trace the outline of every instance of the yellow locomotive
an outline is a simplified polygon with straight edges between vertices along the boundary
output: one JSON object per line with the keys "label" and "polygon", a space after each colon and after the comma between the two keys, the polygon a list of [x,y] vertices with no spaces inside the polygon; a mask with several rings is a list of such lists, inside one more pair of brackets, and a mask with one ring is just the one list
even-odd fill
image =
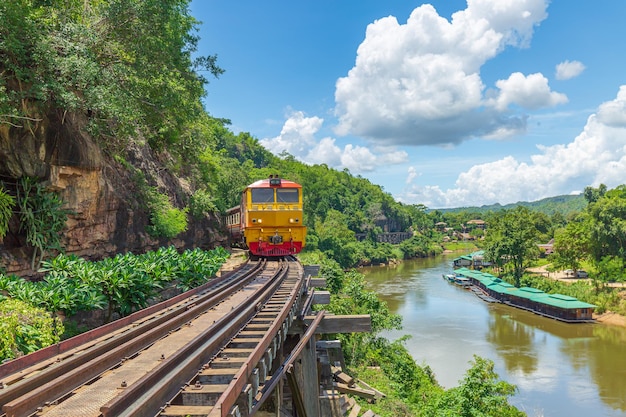
{"label": "yellow locomotive", "polygon": [[270,176],[269,179],[260,180],[246,187],[242,193],[240,205],[230,208],[226,214],[226,224],[233,241],[241,244],[249,249],[251,255],[262,257],[280,257],[299,253],[305,245],[306,228],[303,224],[303,207],[302,186],[294,182],[282,179],[277,176]]}

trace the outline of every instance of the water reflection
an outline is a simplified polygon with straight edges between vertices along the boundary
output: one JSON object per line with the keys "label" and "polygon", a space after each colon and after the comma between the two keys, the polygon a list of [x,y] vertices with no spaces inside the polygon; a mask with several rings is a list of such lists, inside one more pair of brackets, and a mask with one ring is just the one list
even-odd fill
{"label": "water reflection", "polygon": [[574,344],[564,345],[563,352],[573,358],[578,358],[580,350],[589,352],[588,362],[592,377],[599,389],[600,397],[609,405],[622,411],[626,414],[626,356],[624,350],[626,343],[626,333],[622,328],[602,325],[596,325],[593,330],[594,338],[588,341],[585,345],[579,346]]}
{"label": "water reflection", "polygon": [[511,319],[507,316],[498,314],[491,314],[486,339],[488,341],[496,347],[498,353],[503,359],[508,372],[511,373],[518,371],[528,374],[535,372],[537,369],[537,356],[533,342],[534,336],[534,329],[531,327]]}
{"label": "water reflection", "polygon": [[404,263],[397,267],[379,267],[364,270],[369,287],[380,294],[392,311],[403,316],[404,330],[397,332],[389,332],[386,336],[393,339],[409,333],[412,337],[407,343],[407,347],[418,363],[429,364],[442,385],[448,387],[456,385],[467,369],[473,354],[494,360],[500,377],[518,386],[520,392],[511,401],[530,416],[555,417],[559,416],[578,417],[601,416],[614,417],[626,415],[626,328],[594,324],[567,324],[504,305],[485,303],[470,292],[449,284],[440,276],[450,271],[450,259],[439,258]]}

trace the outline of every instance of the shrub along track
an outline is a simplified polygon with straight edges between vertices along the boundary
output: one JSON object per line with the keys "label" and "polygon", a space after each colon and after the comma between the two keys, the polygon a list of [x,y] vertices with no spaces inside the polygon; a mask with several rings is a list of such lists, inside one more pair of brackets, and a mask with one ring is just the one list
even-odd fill
{"label": "shrub along track", "polygon": [[[302,266],[293,260],[251,263],[231,274],[215,280],[215,284],[208,290],[142,319],[124,328],[60,355],[2,377],[0,389],[0,403],[7,417],[35,415],[48,416],[108,416],[189,415],[206,414],[225,416],[229,414],[241,392],[246,389],[253,395],[264,381],[258,374],[260,369],[265,373],[285,336],[303,289]],[[250,386],[249,380],[258,381]],[[228,371],[216,370],[227,367]]]}

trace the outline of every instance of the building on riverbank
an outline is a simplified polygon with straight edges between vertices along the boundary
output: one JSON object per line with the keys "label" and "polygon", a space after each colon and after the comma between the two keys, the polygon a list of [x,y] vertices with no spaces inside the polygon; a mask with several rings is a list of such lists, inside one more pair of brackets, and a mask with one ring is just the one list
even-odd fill
{"label": "building on riverbank", "polygon": [[527,287],[518,288],[490,274],[466,268],[459,268],[454,273],[469,278],[472,284],[502,303],[530,311],[534,313],[566,322],[593,322],[592,314],[596,306],[566,295],[546,293],[538,289]]}
{"label": "building on riverbank", "polygon": [[491,262],[486,261],[484,257],[484,251],[480,250],[469,254],[458,257],[453,260],[453,264],[454,268],[458,268],[465,267],[471,269],[477,270],[481,270],[482,268],[492,266]]}

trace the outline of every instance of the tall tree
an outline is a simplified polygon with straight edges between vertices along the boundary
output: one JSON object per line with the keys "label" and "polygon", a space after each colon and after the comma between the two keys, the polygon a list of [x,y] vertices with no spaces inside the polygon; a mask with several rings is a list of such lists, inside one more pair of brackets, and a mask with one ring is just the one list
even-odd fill
{"label": "tall tree", "polygon": [[590,238],[588,225],[580,218],[575,221],[568,223],[566,227],[560,229],[555,233],[554,248],[554,252],[551,258],[554,266],[558,268],[567,268],[574,270],[574,276],[576,276],[576,271],[580,269],[581,263],[589,254]]}
{"label": "tall tree", "polygon": [[607,256],[615,256],[626,260],[626,185],[621,185],[607,192],[595,202],[589,204],[587,211],[591,236],[591,251],[595,260],[598,261]]}
{"label": "tall tree", "polygon": [[497,264],[508,263],[512,264],[515,283],[519,288],[521,277],[529,261],[538,255],[538,248],[536,244],[537,231],[534,219],[530,210],[521,206],[511,210],[504,210],[494,214],[489,220],[490,227],[485,239],[485,249],[487,257]]}

